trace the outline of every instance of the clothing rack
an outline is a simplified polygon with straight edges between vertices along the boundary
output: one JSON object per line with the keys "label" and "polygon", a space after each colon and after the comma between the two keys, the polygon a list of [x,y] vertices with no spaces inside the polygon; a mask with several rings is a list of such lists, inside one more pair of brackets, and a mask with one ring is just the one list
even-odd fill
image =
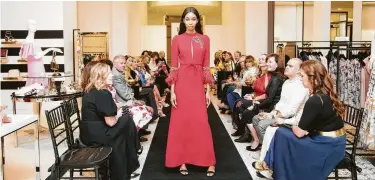
{"label": "clothing rack", "polygon": [[[298,57],[299,51],[300,50],[331,50],[336,49],[337,51],[338,52],[345,50],[347,50],[347,55],[350,49],[351,50],[371,50],[371,47],[350,47],[342,48],[339,46],[343,44],[339,43],[332,42],[330,45],[330,47],[297,47],[296,57]],[[339,79],[340,73],[337,73],[341,70],[339,70],[340,64],[340,53],[338,53],[336,55],[337,60],[336,73],[337,71],[336,80],[336,92],[339,92]],[[352,45],[351,43],[347,43],[347,45]],[[362,41],[357,41],[362,43],[364,42]]]}

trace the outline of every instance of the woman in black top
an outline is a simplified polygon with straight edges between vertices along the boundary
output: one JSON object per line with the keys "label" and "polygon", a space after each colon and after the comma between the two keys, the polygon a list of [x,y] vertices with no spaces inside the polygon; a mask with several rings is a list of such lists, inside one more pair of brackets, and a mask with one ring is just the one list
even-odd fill
{"label": "woman in black top", "polygon": [[113,99],[111,94],[107,89],[112,82],[112,75],[109,65],[102,63],[97,63],[91,68],[89,80],[84,89],[85,93],[82,98],[82,120],[80,124],[80,138],[85,145],[90,146],[108,146],[112,147],[112,152],[110,160],[110,171],[111,180],[126,180],[130,179],[131,173],[135,171],[139,166],[136,147],[136,143],[137,137],[135,124],[130,115],[125,115],[117,119],[116,116],[118,108]]}
{"label": "woman in black top", "polygon": [[294,126],[291,130],[287,128],[278,128],[272,141],[268,152],[263,162],[254,162],[253,165],[257,170],[273,170],[273,178],[277,180],[279,179],[286,180],[321,180],[326,179],[339,162],[345,157],[346,139],[344,125],[342,119],[345,111],[345,107],[340,101],[334,89],[333,82],[329,76],[327,71],[320,61],[313,60],[309,60],[302,63],[301,68],[301,75],[304,86],[309,89],[311,95],[304,106],[303,113],[298,126]]}

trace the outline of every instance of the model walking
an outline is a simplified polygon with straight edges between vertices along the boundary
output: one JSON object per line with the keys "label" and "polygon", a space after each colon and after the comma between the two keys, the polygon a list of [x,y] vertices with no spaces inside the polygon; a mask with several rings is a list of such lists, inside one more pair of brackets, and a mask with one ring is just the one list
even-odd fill
{"label": "model walking", "polygon": [[[190,164],[198,166],[208,167],[207,176],[213,176],[215,173],[215,166],[216,162],[211,131],[208,121],[207,107],[210,103],[209,86],[214,81],[210,71],[209,63],[210,49],[210,42],[209,37],[203,34],[198,11],[192,7],[187,7],[182,14],[179,30],[179,35],[175,36],[172,41],[172,63],[171,72],[166,81],[171,87],[171,99],[172,109],[170,121],[166,154],[166,167],[176,167],[180,166],[180,173],[183,175],[189,175],[185,164]],[[206,85],[206,93],[204,88]]]}

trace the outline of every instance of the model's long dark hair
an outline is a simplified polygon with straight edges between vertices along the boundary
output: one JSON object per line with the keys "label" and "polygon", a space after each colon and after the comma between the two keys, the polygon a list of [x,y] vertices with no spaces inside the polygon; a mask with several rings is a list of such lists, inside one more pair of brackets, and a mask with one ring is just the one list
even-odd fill
{"label": "model's long dark hair", "polygon": [[198,21],[195,27],[195,31],[200,34],[203,34],[202,27],[200,20],[200,15],[197,9],[193,7],[187,7],[183,12],[181,18],[180,27],[179,25],[179,30],[178,34],[180,35],[186,32],[186,26],[184,22],[185,17],[188,13],[192,12],[196,16]]}

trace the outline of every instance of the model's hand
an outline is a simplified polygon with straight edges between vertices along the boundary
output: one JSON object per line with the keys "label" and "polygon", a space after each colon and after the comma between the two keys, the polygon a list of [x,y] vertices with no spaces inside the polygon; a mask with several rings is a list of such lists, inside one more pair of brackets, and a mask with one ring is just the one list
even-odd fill
{"label": "model's hand", "polygon": [[177,108],[177,105],[176,96],[174,92],[171,92],[171,103],[174,108]]}
{"label": "model's hand", "polygon": [[207,107],[210,105],[211,101],[210,94],[208,93],[206,93],[206,103]]}

